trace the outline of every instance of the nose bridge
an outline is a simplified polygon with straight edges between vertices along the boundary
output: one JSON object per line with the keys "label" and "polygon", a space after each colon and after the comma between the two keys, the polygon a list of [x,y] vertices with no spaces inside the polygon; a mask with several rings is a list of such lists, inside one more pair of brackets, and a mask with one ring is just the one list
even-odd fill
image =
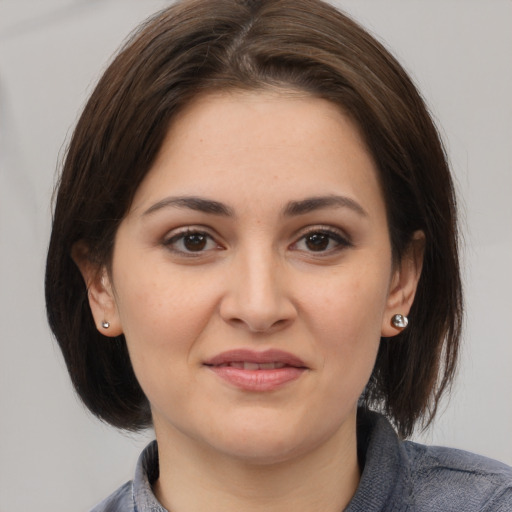
{"label": "nose bridge", "polygon": [[228,290],[223,302],[222,314],[225,320],[239,324],[243,324],[250,330],[255,332],[266,331],[279,325],[283,325],[294,316],[294,307],[288,292],[279,255],[269,244],[255,243],[240,248],[235,256],[229,278]]}

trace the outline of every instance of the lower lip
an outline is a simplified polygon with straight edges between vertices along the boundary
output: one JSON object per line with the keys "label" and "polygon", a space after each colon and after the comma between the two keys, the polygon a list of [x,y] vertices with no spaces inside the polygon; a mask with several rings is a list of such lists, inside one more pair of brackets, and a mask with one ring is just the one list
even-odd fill
{"label": "lower lip", "polygon": [[293,381],[298,379],[304,373],[305,369],[296,367],[285,367],[277,369],[263,370],[248,370],[227,366],[210,366],[209,368],[219,377],[236,387],[243,390],[259,392],[276,390]]}

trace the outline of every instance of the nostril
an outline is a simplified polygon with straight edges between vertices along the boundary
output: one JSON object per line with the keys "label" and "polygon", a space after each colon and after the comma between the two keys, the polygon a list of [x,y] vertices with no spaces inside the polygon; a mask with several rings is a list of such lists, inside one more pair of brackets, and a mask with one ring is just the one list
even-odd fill
{"label": "nostril", "polygon": [[242,320],[238,318],[231,318],[230,320],[229,318],[229,323],[230,323],[236,326],[244,326],[245,324],[246,323]]}
{"label": "nostril", "polygon": [[258,321],[248,319],[244,320],[239,318],[230,318],[229,323],[234,327],[247,329],[249,331],[255,333],[270,333],[283,328],[289,323],[289,319],[280,319],[274,322],[270,321],[266,322],[262,320]]}

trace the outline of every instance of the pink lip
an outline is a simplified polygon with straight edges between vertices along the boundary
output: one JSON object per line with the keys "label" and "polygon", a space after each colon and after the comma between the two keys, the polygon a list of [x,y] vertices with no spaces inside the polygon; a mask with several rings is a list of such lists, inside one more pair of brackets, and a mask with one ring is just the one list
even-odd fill
{"label": "pink lip", "polygon": [[221,353],[206,361],[204,364],[210,366],[219,366],[224,364],[228,364],[232,362],[248,362],[260,364],[269,363],[282,363],[288,366],[300,368],[306,368],[305,363],[299,358],[287,352],[274,349],[268,350],[261,352],[245,349],[236,349]]}
{"label": "pink lip", "polygon": [[[278,350],[269,350],[262,352],[258,352],[245,349],[226,351],[208,360],[204,364],[219,377],[238,388],[247,391],[270,391],[278,389],[288,383],[297,379],[308,369],[301,359],[289,353]],[[246,369],[228,365],[241,362],[257,364],[275,363],[282,367],[267,369]]]}

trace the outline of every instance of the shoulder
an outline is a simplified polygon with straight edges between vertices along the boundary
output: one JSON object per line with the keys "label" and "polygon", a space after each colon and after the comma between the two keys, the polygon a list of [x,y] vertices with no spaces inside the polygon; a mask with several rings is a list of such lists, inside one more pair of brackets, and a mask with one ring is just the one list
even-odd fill
{"label": "shoulder", "polygon": [[429,447],[409,441],[405,441],[403,446],[410,462],[410,470],[408,474],[410,494],[409,498],[411,503],[424,503],[429,505],[429,510],[442,510],[447,511],[454,510],[499,512],[512,511],[512,468],[497,461],[465,451],[441,447]]}
{"label": "shoulder", "polygon": [[363,467],[359,488],[346,510],[352,512],[384,511],[401,512],[409,511],[420,512],[512,512],[512,468],[499,462],[461,450],[439,447],[431,447],[409,441],[404,441],[399,438],[389,421],[382,415],[366,410],[359,410],[358,415],[358,455]]}
{"label": "shoulder", "polygon": [[134,479],[125,484],[89,512],[134,512],[141,511],[166,512],[164,508],[158,503],[157,499],[154,495],[151,487],[152,483],[158,478],[158,449],[156,441],[152,441],[142,452],[138,460],[135,472]]}
{"label": "shoulder", "polygon": [[132,512],[134,509],[132,495],[133,492],[132,487],[132,482],[130,481],[125,484],[93,508],[90,512]]}

